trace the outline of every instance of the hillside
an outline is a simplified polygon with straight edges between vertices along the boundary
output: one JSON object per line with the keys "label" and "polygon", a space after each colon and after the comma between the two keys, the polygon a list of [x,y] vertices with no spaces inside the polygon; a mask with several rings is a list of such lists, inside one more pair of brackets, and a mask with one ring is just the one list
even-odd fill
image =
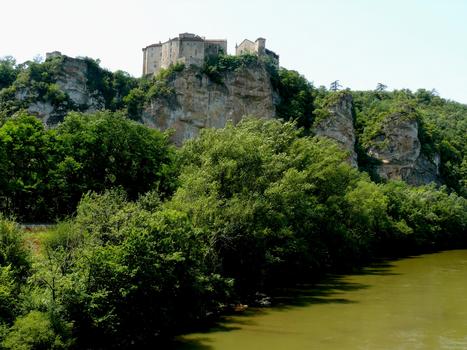
{"label": "hillside", "polygon": [[[136,79],[123,72],[110,73],[90,59],[74,59],[55,54],[45,61],[16,65],[13,59],[2,60],[0,67],[0,349],[123,349],[174,348],[165,341],[249,306],[269,305],[277,291],[321,281],[325,274],[354,270],[376,259],[467,247],[467,217],[465,140],[466,106],[443,99],[429,91],[331,91],[315,87],[296,71],[280,69],[254,56],[219,56],[200,67],[175,65],[153,77]],[[25,232],[18,223],[54,223],[46,232]],[[309,302],[315,303],[323,291],[319,282]],[[414,290],[426,288],[416,280]]]}
{"label": "hillside", "polygon": [[173,129],[172,140],[179,145],[198,134],[201,129],[212,127],[224,127],[228,121],[237,123],[246,115],[262,118],[277,118],[293,120],[309,134],[323,135],[335,140],[350,153],[349,160],[352,164],[369,173],[375,181],[401,179],[416,185],[431,183],[444,184],[461,194],[466,195],[467,160],[465,154],[467,127],[467,106],[441,98],[436,93],[421,89],[415,92],[407,90],[393,91],[349,91],[331,92],[322,87],[316,88],[297,72],[282,68],[278,70],[275,66],[254,56],[222,56],[212,59],[202,67],[175,65],[152,78],[136,79],[121,71],[113,73],[99,67],[98,61],[87,58],[72,58],[55,53],[47,58],[45,62],[28,62],[17,65],[12,58],[2,60],[0,66],[0,118],[4,121],[22,109],[36,116],[45,124],[51,127],[62,121],[68,112],[76,111],[88,113],[100,110],[123,110],[129,118],[162,130]]}

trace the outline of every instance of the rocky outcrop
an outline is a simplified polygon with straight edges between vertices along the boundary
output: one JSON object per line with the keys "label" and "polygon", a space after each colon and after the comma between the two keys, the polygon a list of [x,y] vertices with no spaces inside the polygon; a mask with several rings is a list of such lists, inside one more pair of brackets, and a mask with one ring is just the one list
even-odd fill
{"label": "rocky outcrop", "polygon": [[314,129],[314,133],[319,136],[323,136],[328,137],[336,141],[341,145],[343,149],[349,152],[349,161],[352,166],[357,167],[357,155],[355,151],[355,143],[356,139],[354,127],[353,114],[353,100],[350,94],[344,93],[346,94],[340,94],[337,99],[324,107],[323,116],[315,124]]}
{"label": "rocky outcrop", "polygon": [[105,108],[105,103],[101,94],[96,91],[90,91],[88,84],[88,63],[83,59],[77,59],[62,55],[59,53],[55,53],[47,59],[57,60],[58,67],[53,82],[57,89],[65,95],[65,100],[55,101],[46,96],[40,96],[32,87],[28,87],[21,89],[16,92],[16,99],[25,103],[29,112],[41,119],[44,124],[49,125],[54,125],[61,121],[69,110],[76,110],[86,112],[93,112]]}
{"label": "rocky outcrop", "polygon": [[368,154],[381,162],[376,167],[376,173],[383,179],[400,179],[414,185],[420,185],[432,182],[440,184],[439,171],[439,164],[440,160],[439,155],[435,155],[431,158],[421,152],[421,144],[419,138],[419,126],[416,118],[410,118],[406,113],[395,113],[386,118],[381,131],[379,135],[372,140],[372,146],[368,148]]}
{"label": "rocky outcrop", "polygon": [[175,130],[173,140],[176,144],[180,144],[185,140],[195,137],[204,128],[222,128],[229,122],[237,123],[245,116],[253,116],[259,118],[273,118],[277,112],[275,107],[278,97],[272,86],[269,74],[263,64],[259,63],[247,67],[243,67],[233,71],[228,71],[221,74],[221,79],[215,82],[201,72],[199,68],[193,67],[187,68],[177,74],[174,79],[168,82],[169,88],[174,91],[173,96],[153,98],[144,108],[142,119],[144,124],[163,130],[171,128]]}
{"label": "rocky outcrop", "polygon": [[62,56],[62,65],[56,83],[61,91],[65,92],[73,103],[82,109],[87,112],[91,112],[105,108],[105,103],[103,97],[98,92],[89,90],[88,85],[88,65],[86,61],[82,59],[71,58],[66,56]]}

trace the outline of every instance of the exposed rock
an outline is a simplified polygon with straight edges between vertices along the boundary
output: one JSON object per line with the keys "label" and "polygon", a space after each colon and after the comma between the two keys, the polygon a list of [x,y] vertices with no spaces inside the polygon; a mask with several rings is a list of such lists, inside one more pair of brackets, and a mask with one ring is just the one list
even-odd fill
{"label": "exposed rock", "polygon": [[44,124],[51,125],[56,124],[62,120],[68,110],[77,110],[85,112],[93,112],[105,108],[105,103],[101,94],[95,91],[90,91],[88,87],[88,63],[83,59],[72,58],[55,52],[54,55],[48,55],[48,59],[60,59],[60,65],[54,82],[60,91],[64,92],[67,97],[66,106],[54,103],[53,101],[43,100],[43,98],[38,98],[37,92],[29,88],[24,88],[16,92],[15,99],[28,103],[27,108],[30,113],[35,115],[42,120]]}
{"label": "exposed rock", "polygon": [[373,139],[373,146],[368,149],[368,154],[382,162],[376,168],[377,174],[383,179],[400,179],[414,185],[419,185],[426,184],[431,182],[440,183],[439,174],[439,155],[435,155],[432,160],[426,155],[421,152],[421,145],[418,135],[419,126],[416,118],[408,118],[406,114],[396,113],[389,116],[384,123],[381,133]]}
{"label": "exposed rock", "polygon": [[41,119],[44,124],[49,124],[49,119],[54,113],[55,109],[51,104],[50,102],[46,102],[38,101],[30,104],[28,108],[28,112],[36,116]]}
{"label": "exposed rock", "polygon": [[314,131],[316,135],[328,137],[338,142],[342,147],[344,149],[350,153],[349,160],[350,164],[354,167],[357,167],[357,155],[355,151],[355,139],[356,141],[353,118],[353,97],[349,94],[343,94],[338,97],[337,101],[324,108],[327,109],[326,117],[317,122],[314,127]]}
{"label": "exposed rock", "polygon": [[145,124],[163,130],[171,128],[175,130],[173,141],[179,145],[184,141],[194,137],[204,128],[222,128],[230,121],[236,124],[245,116],[249,115],[261,118],[273,118],[276,113],[275,103],[278,97],[272,86],[269,74],[263,64],[259,64],[249,67],[244,67],[231,72],[222,73],[222,82],[214,82],[206,75],[200,72],[199,68],[191,67],[180,72],[168,85],[175,90],[173,98],[158,97],[154,99],[145,107],[142,120]]}
{"label": "exposed rock", "polygon": [[71,101],[78,106],[82,107],[87,112],[91,112],[105,108],[105,103],[103,97],[98,93],[88,90],[88,66],[85,60],[81,59],[71,58],[63,55],[63,61],[62,66],[56,83],[63,92],[67,93]]}

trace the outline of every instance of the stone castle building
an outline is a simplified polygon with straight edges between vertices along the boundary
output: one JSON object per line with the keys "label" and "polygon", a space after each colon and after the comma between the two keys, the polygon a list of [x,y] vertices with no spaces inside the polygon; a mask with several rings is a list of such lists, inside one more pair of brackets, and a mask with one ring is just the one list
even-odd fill
{"label": "stone castle building", "polygon": [[220,40],[207,39],[190,33],[182,33],[177,38],[169,39],[167,42],[150,45],[143,49],[143,76],[156,73],[162,68],[167,68],[172,64],[179,63],[183,63],[187,65],[202,65],[206,57],[227,52],[227,40],[222,39]]}
{"label": "stone castle building", "polygon": [[279,66],[279,56],[274,52],[266,48],[266,39],[262,38],[259,38],[254,42],[248,39],[243,40],[240,45],[236,45],[236,55],[251,54],[255,54],[259,56],[266,56],[270,58],[275,65]]}
{"label": "stone castle building", "polygon": [[[202,66],[206,57],[212,56],[216,56],[222,53],[227,53],[227,40],[223,39],[218,40],[212,39],[206,39],[197,35],[189,33],[182,33],[176,38],[170,39],[166,42],[162,43],[153,44],[143,48],[143,76],[157,73],[162,68],[167,68],[172,64],[179,63],[183,63],[187,65],[193,65]],[[240,45],[236,45],[236,55],[241,55],[247,53],[270,57],[275,64],[279,66],[279,56],[272,51],[266,49],[265,44],[266,39],[262,38],[258,38],[255,42],[245,39]]]}

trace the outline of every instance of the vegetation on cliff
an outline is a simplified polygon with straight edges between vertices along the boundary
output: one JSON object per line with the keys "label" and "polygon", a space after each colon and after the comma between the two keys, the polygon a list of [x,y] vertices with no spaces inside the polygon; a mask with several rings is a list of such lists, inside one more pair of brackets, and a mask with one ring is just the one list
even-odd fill
{"label": "vegetation on cliff", "polygon": [[[82,88],[91,96],[103,101],[103,108],[114,111],[126,108],[125,98],[133,88],[137,86],[138,80],[132,77],[128,73],[121,71],[113,73],[99,66],[99,62],[90,58],[72,59],[65,56],[56,56],[47,59],[42,63],[40,59],[17,64],[13,58],[7,57],[0,60],[0,121],[5,120],[18,111],[25,110],[33,103],[42,102],[51,104],[61,119],[70,111],[86,111],[90,106],[78,104],[71,99],[69,94],[58,86],[57,82],[64,73],[67,60],[82,62],[82,67],[86,72],[86,79]],[[75,71],[69,74],[76,74]]]}
{"label": "vegetation on cliff", "polygon": [[381,130],[383,126],[393,115],[398,114],[403,118],[410,118],[417,121],[419,132],[418,136],[421,144],[421,151],[431,158],[437,153],[440,157],[440,172],[444,183],[451,189],[462,195],[467,197],[467,144],[466,140],[467,130],[467,106],[453,101],[446,100],[438,96],[436,92],[421,89],[414,92],[407,90],[396,90],[392,92],[380,91],[352,92],[354,99],[356,114],[356,124],[357,137],[361,146],[365,148],[371,145],[373,139]]}

